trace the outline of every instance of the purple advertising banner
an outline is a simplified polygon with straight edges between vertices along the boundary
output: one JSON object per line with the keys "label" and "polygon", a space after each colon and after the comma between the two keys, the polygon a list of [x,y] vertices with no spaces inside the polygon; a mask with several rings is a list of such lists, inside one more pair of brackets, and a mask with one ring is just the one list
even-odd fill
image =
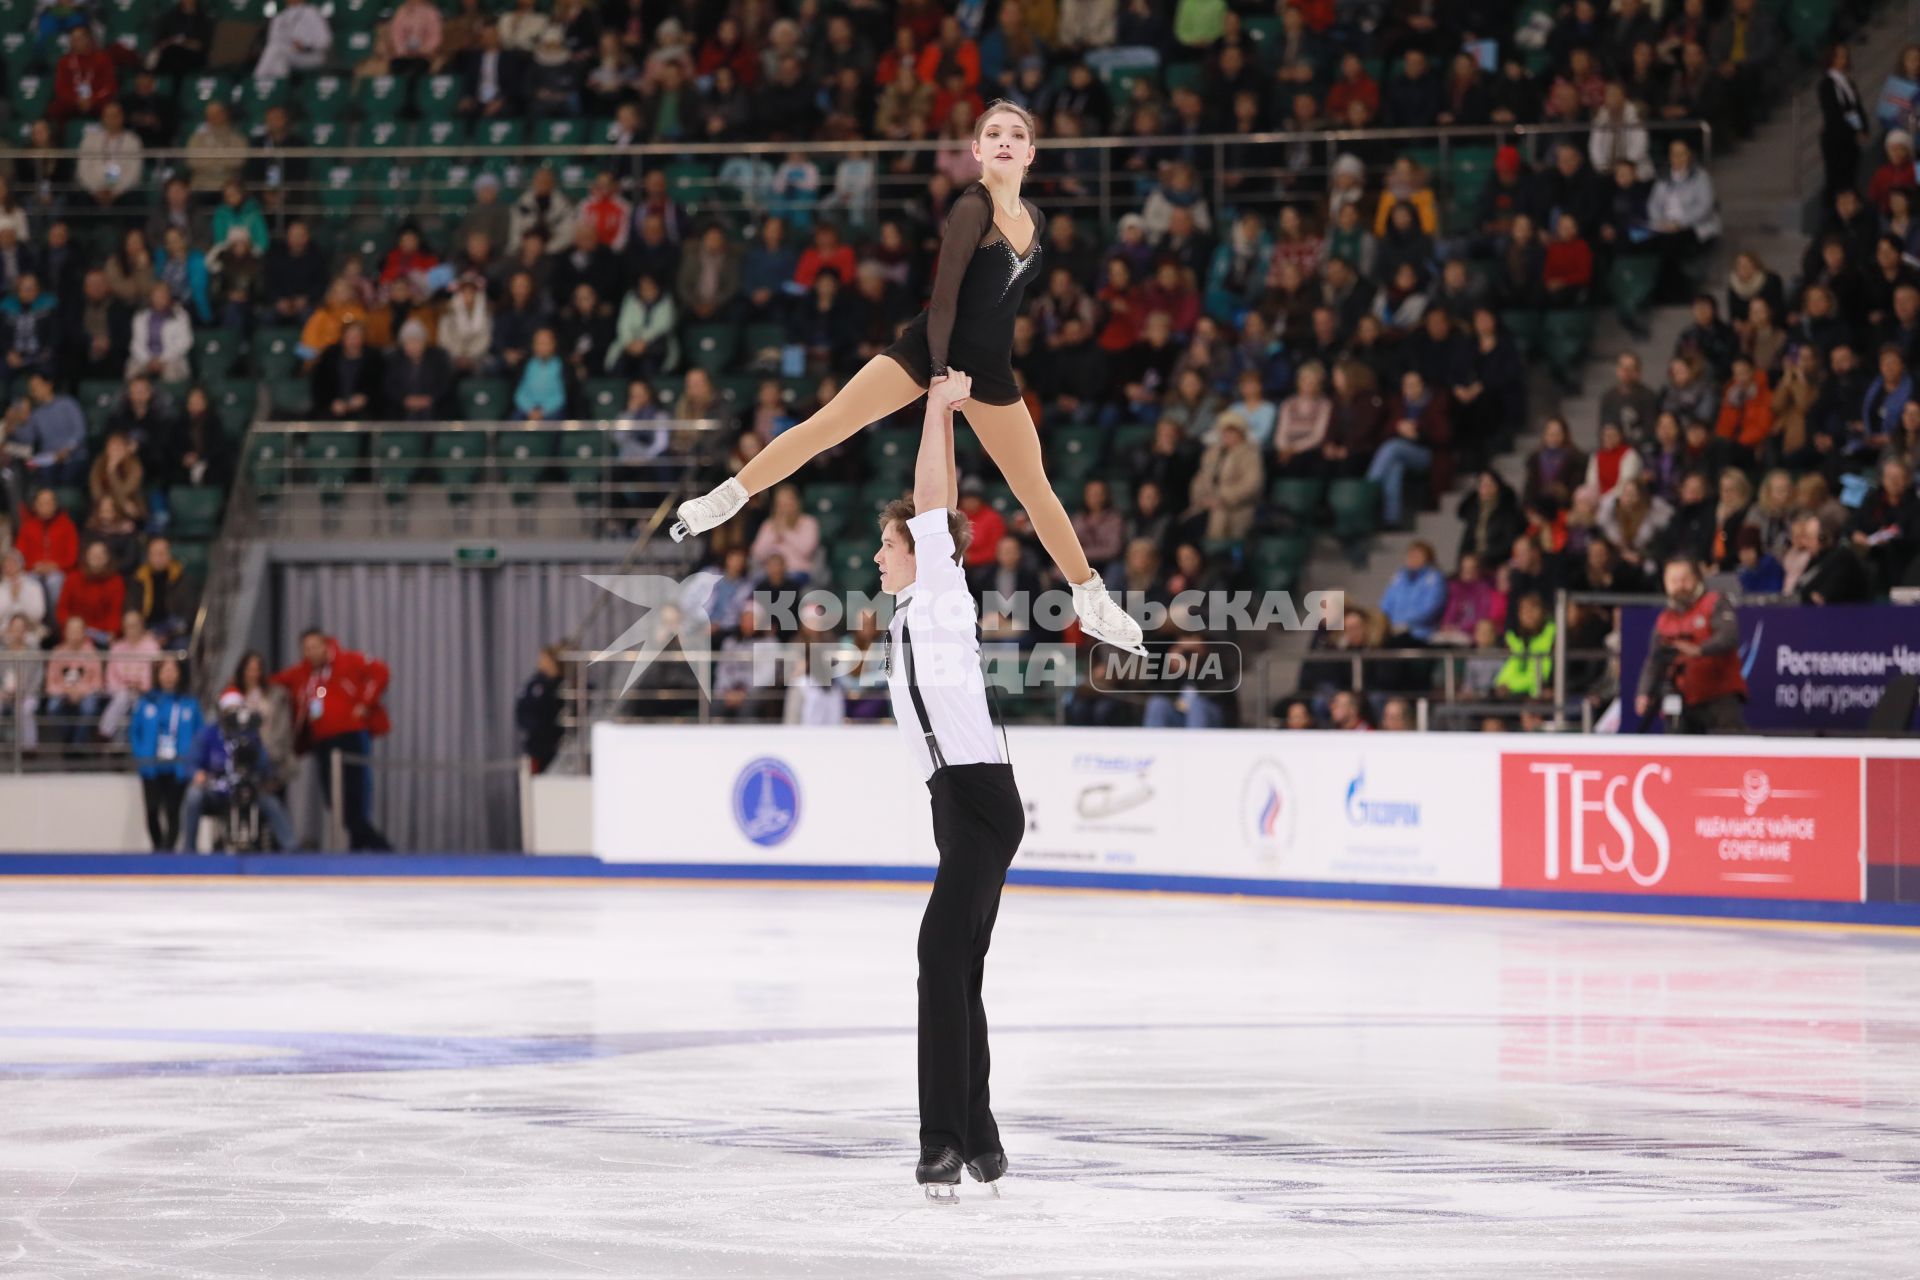
{"label": "purple advertising banner", "polygon": [[[1863,731],[1888,682],[1903,674],[1920,675],[1920,607],[1863,605],[1859,606],[1749,606],[1737,608],[1743,673],[1748,684],[1747,723],[1756,730]],[[1626,606],[1620,610],[1621,645],[1622,733],[1640,732],[1644,728],[1634,712],[1633,699],[1659,610],[1653,606]],[[1908,728],[1920,732],[1920,712]]]}

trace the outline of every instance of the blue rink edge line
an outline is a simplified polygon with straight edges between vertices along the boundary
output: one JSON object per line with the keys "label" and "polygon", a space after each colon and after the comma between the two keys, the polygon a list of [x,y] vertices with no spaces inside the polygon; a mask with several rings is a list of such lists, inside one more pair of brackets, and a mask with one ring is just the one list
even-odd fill
{"label": "blue rink edge line", "polygon": [[[427,854],[410,855],[296,855],[0,854],[0,876],[198,876],[389,878],[477,877],[481,878],[638,879],[868,883],[926,883],[932,880],[933,868],[900,866],[676,863],[607,863],[590,856]],[[1695,897],[1278,880],[1015,868],[1008,875],[1010,885],[1354,902],[1869,925],[1920,928],[1920,903],[1859,903]]]}

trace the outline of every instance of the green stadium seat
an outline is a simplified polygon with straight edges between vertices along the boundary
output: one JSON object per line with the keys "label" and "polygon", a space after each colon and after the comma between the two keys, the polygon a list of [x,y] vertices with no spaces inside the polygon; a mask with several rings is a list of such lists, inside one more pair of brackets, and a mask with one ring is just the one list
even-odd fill
{"label": "green stadium seat", "polygon": [[176,538],[196,539],[211,538],[217,535],[225,496],[224,490],[215,486],[187,486],[177,485],[169,488],[167,496],[170,515],[169,533]]}
{"label": "green stadium seat", "polygon": [[889,483],[910,480],[919,448],[919,432],[894,429],[873,429],[865,433],[867,460],[877,480],[884,480]]}
{"label": "green stadium seat", "polygon": [[43,117],[52,96],[54,84],[52,75],[29,74],[20,76],[13,80],[9,101],[14,119],[28,124]]}
{"label": "green stadium seat", "polygon": [[686,347],[693,364],[712,373],[718,374],[732,364],[737,349],[738,331],[735,326],[728,324],[696,324],[688,327]]}
{"label": "green stadium seat", "polygon": [[422,119],[429,122],[455,121],[462,94],[460,78],[453,75],[428,76],[420,82],[417,93],[417,110]]}
{"label": "green stadium seat", "polygon": [[1530,361],[1539,355],[1541,348],[1540,312],[1529,309],[1510,309],[1499,312],[1500,325],[1514,342],[1522,358]]}
{"label": "green stadium seat", "polygon": [[268,496],[287,484],[286,436],[277,433],[259,432],[250,436],[245,449],[245,471],[257,495]]}
{"label": "green stadium seat", "polygon": [[334,47],[334,56],[344,63],[355,65],[366,60],[373,52],[376,42],[375,32],[368,30],[350,30],[338,34]]}
{"label": "green stadium seat", "polygon": [[1282,478],[1275,479],[1270,492],[1270,501],[1276,511],[1289,517],[1296,523],[1304,525],[1312,521],[1319,509],[1325,487],[1320,479]]}
{"label": "green stadium seat", "polygon": [[818,520],[823,540],[831,541],[838,537],[851,523],[856,499],[853,487],[845,484],[819,483],[806,485],[803,495],[804,508]]}
{"label": "green stadium seat", "polygon": [[1343,478],[1333,481],[1329,488],[1327,500],[1333,519],[1333,531],[1338,538],[1349,541],[1370,537],[1377,528],[1379,506],[1377,485],[1366,479]]}
{"label": "green stadium seat", "polygon": [[183,117],[194,122],[200,121],[208,104],[217,101],[232,107],[235,99],[235,81],[233,77],[215,74],[202,74],[185,77],[180,85],[180,103]]}
{"label": "green stadium seat", "polygon": [[372,456],[374,479],[377,485],[387,493],[390,502],[400,501],[419,475],[426,452],[426,438],[424,433],[416,431],[379,432],[373,439]]}
{"label": "green stadium seat", "polygon": [[833,544],[829,557],[829,571],[837,586],[850,589],[870,584],[877,580],[878,570],[872,559],[875,547],[871,540],[861,541],[850,539]]}
{"label": "green stadium seat", "polygon": [[117,404],[124,390],[124,383],[111,379],[87,379],[80,382],[77,389],[77,397],[91,425],[97,430]]}
{"label": "green stadium seat", "polygon": [[697,203],[711,198],[714,181],[714,169],[706,163],[695,161],[679,161],[667,164],[665,171],[670,195],[674,200],[684,203]]}
{"label": "green stadium seat", "polygon": [[332,0],[329,6],[332,26],[335,32],[348,31],[372,31],[389,9],[393,7],[393,0]]}
{"label": "green stadium seat", "polygon": [[471,486],[477,483],[485,467],[487,434],[483,431],[449,430],[436,433],[432,441],[431,454],[440,482],[453,487]]}
{"label": "green stadium seat", "polygon": [[205,583],[210,568],[212,545],[210,541],[199,541],[184,539],[174,539],[171,548],[174,558],[181,566],[186,577],[194,582]]}
{"label": "green stadium seat", "polygon": [[594,501],[599,496],[592,491],[607,481],[609,474],[608,460],[613,456],[613,432],[604,430],[570,430],[562,434],[556,453],[562,464],[562,473],[567,484],[575,488],[582,501]]}
{"label": "green stadium seat", "polygon": [[267,109],[272,106],[287,106],[291,96],[287,79],[261,81],[246,77],[239,81],[234,91],[235,108],[240,118],[251,124],[262,124]]}
{"label": "green stadium seat", "polygon": [[257,412],[258,400],[258,385],[249,381],[208,378],[204,384],[215,412],[220,419],[223,430],[230,442],[236,442],[243,438]]}
{"label": "green stadium seat", "polygon": [[346,127],[343,123],[337,121],[314,121],[304,127],[310,145],[316,148],[330,148],[343,145],[346,135]]}
{"label": "green stadium seat", "polygon": [[1589,350],[1593,327],[1593,312],[1583,309],[1555,309],[1544,312],[1541,334],[1542,350],[1549,367],[1555,376],[1567,380],[1575,380]]}
{"label": "green stadium seat", "polygon": [[310,383],[306,377],[290,376],[268,380],[270,411],[273,417],[282,420],[297,420],[309,417],[313,411]]}
{"label": "green stadium seat", "polygon": [[527,140],[530,145],[560,147],[578,145],[583,141],[584,123],[579,119],[563,118],[539,120],[531,125]]}
{"label": "green stadium seat", "polygon": [[501,479],[515,490],[515,501],[530,500],[534,495],[528,490],[542,480],[549,470],[555,451],[554,435],[551,431],[519,430],[500,433],[497,439],[496,452]]}
{"label": "green stadium seat", "polygon": [[1156,429],[1154,423],[1138,422],[1119,425],[1112,430],[1111,451],[1115,460],[1125,460],[1134,450],[1151,445]]}
{"label": "green stadium seat", "polygon": [[495,150],[511,150],[525,145],[525,122],[515,119],[490,119],[477,122],[473,127],[472,144],[477,147]]}
{"label": "green stadium seat", "polygon": [[1091,476],[1100,465],[1107,433],[1102,428],[1085,426],[1069,426],[1055,429],[1051,434],[1050,472],[1082,479]]}
{"label": "green stadium seat", "polygon": [[[861,504],[866,510],[868,517],[876,516],[893,500],[910,494],[911,486],[909,478],[899,480],[875,480],[864,485],[861,490]],[[857,515],[852,520],[858,522],[863,518]]]}
{"label": "green stadium seat", "polygon": [[337,490],[354,479],[360,468],[365,440],[362,434],[349,431],[322,431],[309,434],[301,441],[298,466],[295,475],[300,485]]}
{"label": "green stadium seat", "polygon": [[757,360],[765,353],[771,351],[776,354],[787,342],[785,325],[775,322],[750,324],[746,327],[744,344],[749,361]]}
{"label": "green stadium seat", "polygon": [[208,378],[223,377],[232,369],[237,357],[237,344],[233,335],[219,328],[206,327],[195,331],[195,363],[201,375]]}
{"label": "green stadium seat", "polygon": [[407,82],[399,77],[389,75],[368,77],[357,82],[352,93],[355,109],[364,122],[396,122],[404,113],[407,103]]}
{"label": "green stadium seat", "polygon": [[1615,257],[1609,267],[1607,286],[1615,311],[1630,329],[1641,323],[1643,315],[1655,292],[1659,274],[1659,259],[1650,255],[1621,254]]}
{"label": "green stadium seat", "polygon": [[500,421],[505,419],[510,409],[510,391],[505,380],[489,379],[469,379],[461,385],[458,396],[463,418],[474,421]]}
{"label": "green stadium seat", "polygon": [[1801,56],[1810,61],[1816,58],[1832,32],[1836,7],[1832,0],[1789,0],[1784,11],[1784,22],[1788,36]]}
{"label": "green stadium seat", "polygon": [[[407,125],[394,118],[378,118],[363,121],[352,129],[355,145],[363,147],[388,148],[410,144]],[[381,165],[378,175],[382,189],[394,184],[396,174],[409,175],[412,161],[396,161]],[[398,181],[407,180],[403,175]]]}
{"label": "green stadium seat", "polygon": [[319,122],[337,123],[343,120],[349,101],[350,80],[343,76],[328,74],[308,77],[301,85],[300,102],[302,116],[310,126]]}
{"label": "green stadium seat", "polygon": [[300,330],[292,327],[263,327],[255,332],[251,348],[252,365],[261,378],[269,381],[290,376],[296,371],[300,361],[297,349],[300,341]]}
{"label": "green stadium seat", "polygon": [[1250,566],[1260,590],[1290,590],[1298,581],[1311,552],[1311,538],[1301,534],[1267,535],[1253,542]]}
{"label": "green stadium seat", "polygon": [[587,417],[602,420],[611,419],[625,408],[626,400],[626,383],[618,379],[590,379],[583,385]]}
{"label": "green stadium seat", "polygon": [[985,484],[983,496],[987,504],[1004,517],[1010,516],[1021,507],[1010,486],[1002,482],[990,482]]}

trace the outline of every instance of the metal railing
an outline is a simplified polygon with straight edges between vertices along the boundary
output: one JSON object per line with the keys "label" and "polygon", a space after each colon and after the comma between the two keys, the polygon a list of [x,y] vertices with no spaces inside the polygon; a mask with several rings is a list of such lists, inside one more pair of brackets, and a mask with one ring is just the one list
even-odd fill
{"label": "metal railing", "polygon": [[[6,772],[121,771],[154,761],[134,758],[129,751],[127,728],[141,695],[152,685],[152,670],[164,661],[186,662],[187,651],[178,649],[136,653],[99,650],[85,655],[33,648],[18,650],[0,648],[0,757]],[[62,672],[81,667],[93,668],[72,681],[62,679]],[[181,756],[191,744],[180,743]]]}
{"label": "metal railing", "polygon": [[[551,166],[568,195],[584,194],[601,168],[628,174],[667,166],[672,198],[704,215],[782,213],[804,226],[827,213],[864,228],[920,202],[940,154],[967,153],[967,140],[617,144],[595,141],[539,142],[540,129],[556,124],[574,134],[580,121],[516,123],[537,138],[493,146],[456,142],[465,122],[368,121],[354,126],[364,137],[355,145],[144,150],[141,185],[156,190],[171,175],[273,163],[280,173],[274,181],[246,183],[266,195],[268,216],[382,222],[389,230],[403,218],[461,218],[473,202],[473,184],[483,172],[499,179],[508,206],[538,167]],[[1631,126],[1574,123],[1289,131],[1184,136],[1043,138],[1028,188],[1049,214],[1064,212],[1110,228],[1158,185],[1160,160],[1181,159],[1193,164],[1217,217],[1240,207],[1268,214],[1283,205],[1317,199],[1342,152],[1355,149],[1376,157],[1407,152],[1425,163],[1437,187],[1446,188],[1455,172],[1490,172],[1492,149],[1509,143],[1537,165],[1560,140],[1586,148],[1593,133],[1644,133],[1651,139],[1687,138],[1710,167],[1715,137],[1708,121],[1652,120]],[[795,152],[837,166],[822,195],[776,191],[771,183],[775,167]],[[74,183],[59,183],[48,194],[75,225],[124,226],[123,208],[100,209]],[[20,148],[9,153],[18,160],[79,160],[80,150]],[[1142,169],[1129,166],[1136,152],[1149,157]],[[443,132],[445,143],[419,143]]]}
{"label": "metal railing", "polygon": [[[570,419],[546,421],[257,422],[246,439],[244,473],[255,536],[288,537],[335,535],[347,526],[367,536],[478,535],[629,539],[698,468],[711,465],[736,424],[727,419],[703,418],[639,423]],[[660,453],[644,454],[639,446],[657,432],[667,437]]]}

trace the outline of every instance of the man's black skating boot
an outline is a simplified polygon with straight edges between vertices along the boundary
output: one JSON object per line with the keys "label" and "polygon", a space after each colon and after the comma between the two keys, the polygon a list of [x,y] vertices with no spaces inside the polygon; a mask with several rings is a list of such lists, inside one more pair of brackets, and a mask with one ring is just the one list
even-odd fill
{"label": "man's black skating boot", "polygon": [[957,1187],[961,1181],[962,1159],[959,1150],[943,1145],[923,1145],[920,1160],[916,1169],[916,1181],[924,1187],[929,1200],[943,1204],[957,1203]]}
{"label": "man's black skating boot", "polygon": [[997,1183],[1007,1170],[1007,1159],[1003,1150],[983,1153],[967,1163],[966,1169],[976,1181],[989,1185],[997,1198],[1000,1193]]}

